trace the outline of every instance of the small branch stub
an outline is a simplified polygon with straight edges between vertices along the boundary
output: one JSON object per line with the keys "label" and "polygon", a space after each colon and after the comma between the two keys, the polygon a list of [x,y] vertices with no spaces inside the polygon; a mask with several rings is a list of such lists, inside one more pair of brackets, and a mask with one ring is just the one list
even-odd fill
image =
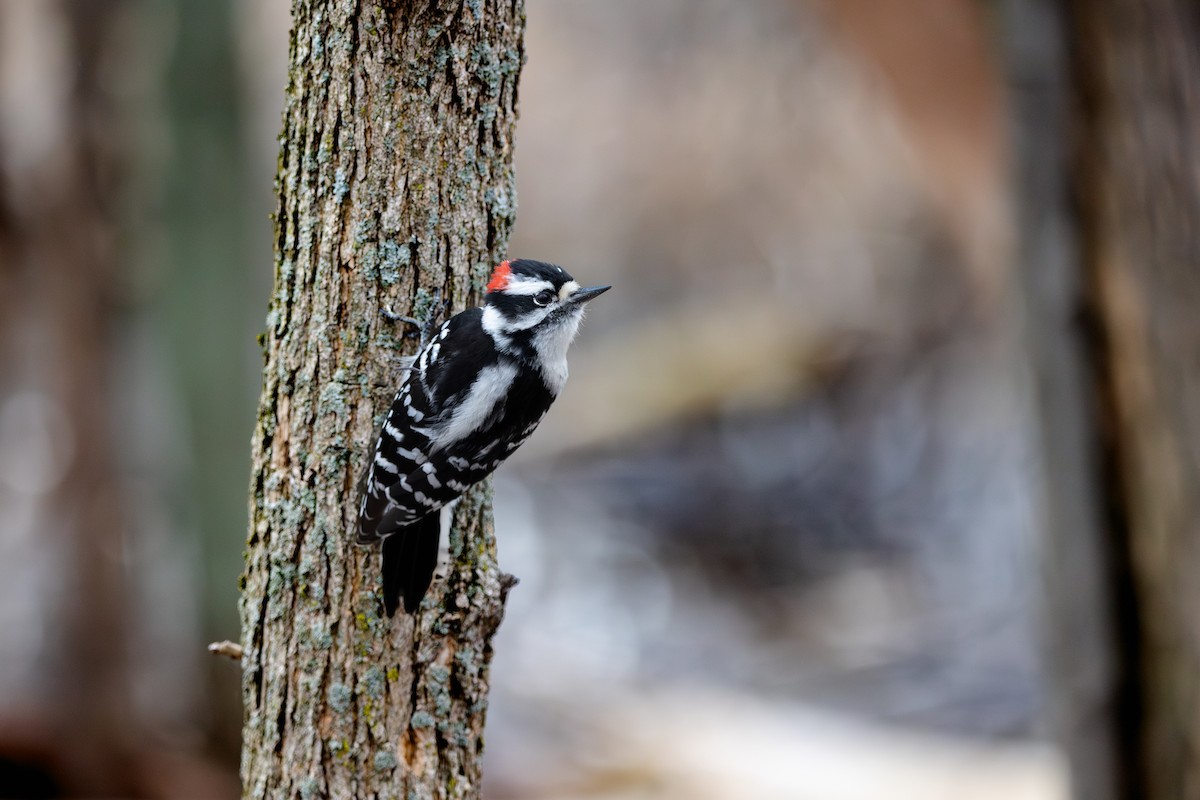
{"label": "small branch stub", "polygon": [[234,660],[241,660],[243,653],[241,645],[228,640],[210,643],[207,648],[209,652],[215,655],[227,657]]}

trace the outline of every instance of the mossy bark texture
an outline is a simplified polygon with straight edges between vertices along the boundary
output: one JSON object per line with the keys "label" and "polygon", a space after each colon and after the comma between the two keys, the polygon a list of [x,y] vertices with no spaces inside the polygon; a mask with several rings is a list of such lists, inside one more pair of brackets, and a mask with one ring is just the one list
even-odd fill
{"label": "mossy bark texture", "polygon": [[1116,548],[1128,565],[1115,586],[1122,613],[1122,654],[1127,675],[1122,724],[1130,776],[1127,796],[1168,800],[1200,797],[1200,519],[1200,209],[1200,7],[1193,0],[1073,0],[1067,4],[1075,35],[1074,68],[1081,101],[1076,119],[1079,147],[1076,178],[1086,276],[1098,326],[1097,364],[1107,423],[1105,429],[1107,494]]}
{"label": "mossy bark texture", "polygon": [[477,301],[491,265],[501,259],[513,218],[512,140],[523,48],[524,10],[521,0],[365,3],[358,0],[294,0],[289,79],[279,162],[275,289],[268,318],[264,386],[253,446],[251,518],[242,601],[245,722],[242,769],[244,795],[249,798],[478,798],[490,644],[503,612],[506,577],[497,569],[487,488],[477,487],[459,503],[449,537],[450,561],[417,614],[387,619],[380,608],[378,551],[352,545],[357,480],[398,381],[395,357],[415,346],[380,316],[382,305],[421,316],[438,296],[452,301],[452,313]]}

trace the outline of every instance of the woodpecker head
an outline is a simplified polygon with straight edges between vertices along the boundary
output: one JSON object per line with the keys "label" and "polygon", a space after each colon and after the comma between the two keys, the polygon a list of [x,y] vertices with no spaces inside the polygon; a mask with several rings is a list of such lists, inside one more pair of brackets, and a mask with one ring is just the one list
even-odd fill
{"label": "woodpecker head", "polygon": [[608,290],[610,286],[582,287],[561,267],[543,262],[521,259],[502,262],[494,271],[488,284],[483,313],[483,326],[501,349],[540,363],[545,368],[557,368],[557,362],[565,362],[565,353],[577,330],[587,302]]}

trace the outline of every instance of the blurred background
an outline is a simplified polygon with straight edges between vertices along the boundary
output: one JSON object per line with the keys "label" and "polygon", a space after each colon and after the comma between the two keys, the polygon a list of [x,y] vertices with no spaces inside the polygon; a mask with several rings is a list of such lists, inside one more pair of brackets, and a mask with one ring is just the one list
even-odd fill
{"label": "blurred background", "polygon": [[[539,433],[495,478],[500,564],[520,578],[496,644],[485,773],[488,798],[729,798],[1061,800],[1067,796],[1064,761],[1052,742],[1038,648],[1040,617],[1032,430],[1014,308],[1010,113],[992,5],[964,0],[766,0],[738,4],[717,0],[528,0],[528,62],[522,77],[516,157],[520,208],[511,254],[561,262],[582,281],[616,286],[594,307],[572,355],[572,383]],[[258,346],[272,274],[270,219],[289,26],[285,0],[5,2],[0,3],[0,716],[0,797],[56,797],[121,785],[105,752],[138,753],[134,769],[156,797],[237,797],[239,669],[204,652],[208,640],[235,639],[250,447],[262,363]]]}

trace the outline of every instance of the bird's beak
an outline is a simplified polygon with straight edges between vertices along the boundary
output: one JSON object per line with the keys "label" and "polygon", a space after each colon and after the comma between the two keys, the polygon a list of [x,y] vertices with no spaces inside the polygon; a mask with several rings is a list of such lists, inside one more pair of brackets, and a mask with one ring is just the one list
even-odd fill
{"label": "bird's beak", "polygon": [[611,286],[606,285],[604,286],[585,287],[577,290],[568,297],[568,302],[574,304],[582,304],[587,302],[605,292],[611,288]]}

